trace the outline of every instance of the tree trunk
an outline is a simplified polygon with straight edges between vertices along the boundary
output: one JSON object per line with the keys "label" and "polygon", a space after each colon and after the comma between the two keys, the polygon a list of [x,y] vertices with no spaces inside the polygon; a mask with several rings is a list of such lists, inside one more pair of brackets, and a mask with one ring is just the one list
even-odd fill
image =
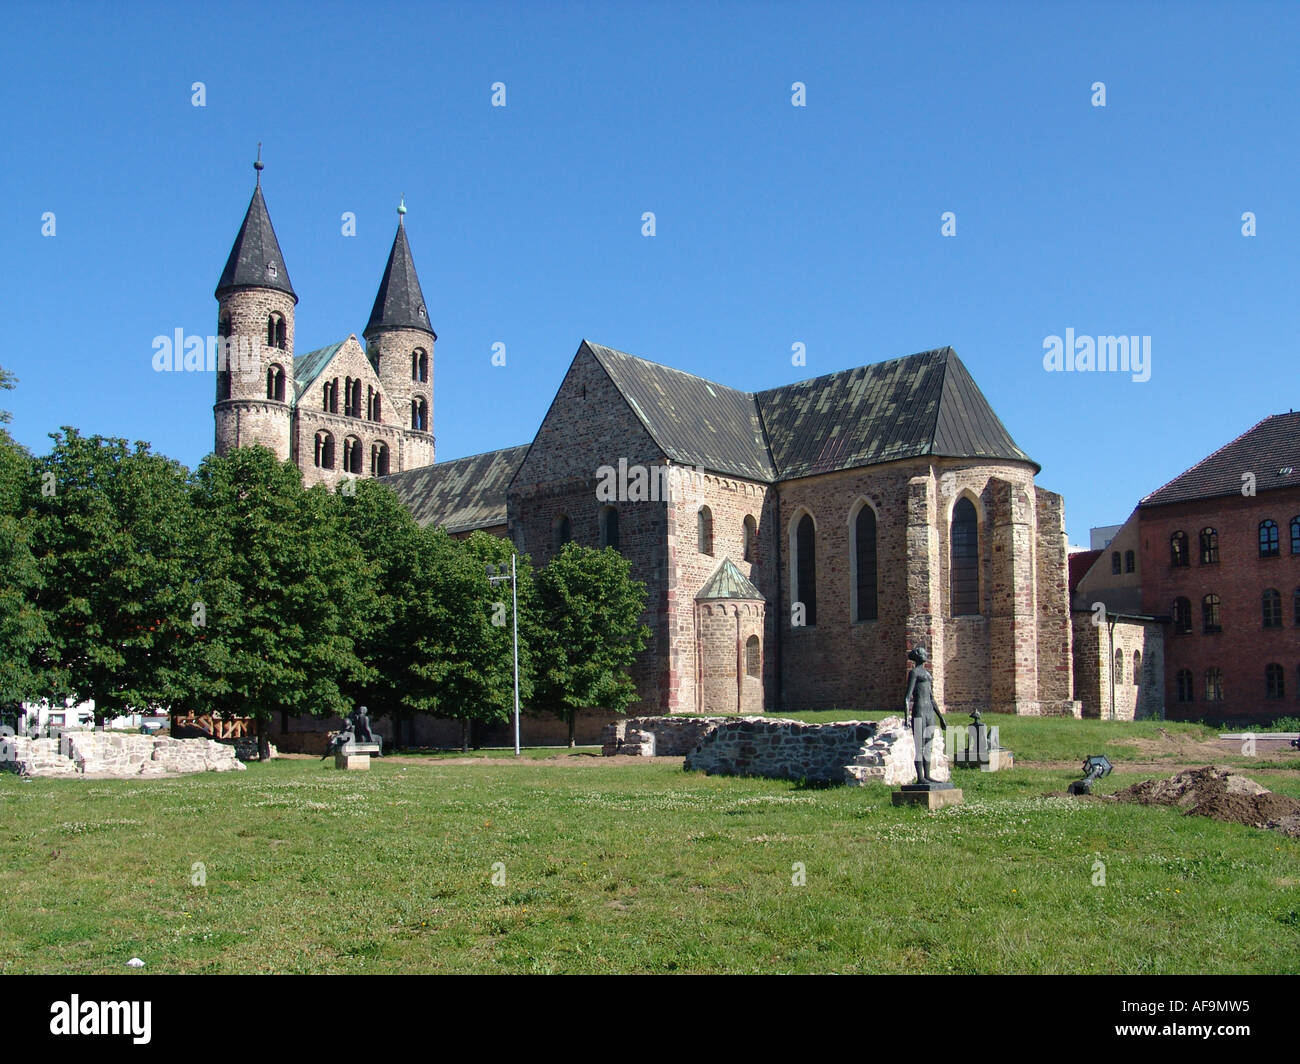
{"label": "tree trunk", "polygon": [[264,717],[259,714],[255,719],[255,728],[258,741],[258,755],[260,761],[270,761],[269,741],[266,731],[266,723]]}
{"label": "tree trunk", "polygon": [[468,753],[469,747],[469,735],[470,723],[467,717],[462,720],[462,753]]}
{"label": "tree trunk", "polygon": [[569,724],[568,747],[573,749],[576,745],[576,721],[577,711],[575,710],[570,713],[569,720]]}

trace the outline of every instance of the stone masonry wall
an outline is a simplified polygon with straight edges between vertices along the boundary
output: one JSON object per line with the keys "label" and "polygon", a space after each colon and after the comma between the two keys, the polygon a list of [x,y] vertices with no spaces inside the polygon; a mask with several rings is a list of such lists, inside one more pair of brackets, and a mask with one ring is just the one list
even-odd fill
{"label": "stone masonry wall", "polygon": [[13,749],[11,760],[0,762],[0,768],[28,776],[113,776],[117,777],[156,776],[172,773],[243,770],[245,766],[238,760],[234,746],[206,739],[176,739],[167,737],[74,730],[66,732],[58,739],[30,739],[15,736],[9,740]]}
{"label": "stone masonry wall", "polygon": [[[249,372],[242,366],[230,374],[230,399],[218,399],[215,406],[215,452],[222,456],[233,448],[261,443],[283,460],[291,458],[292,442],[290,400],[294,393],[294,301],[287,293],[269,289],[245,289],[228,293],[220,300],[219,314],[230,313],[232,337],[251,337],[257,365],[256,372]],[[268,400],[266,396],[266,370],[273,363],[281,366],[285,374],[285,402]],[[286,346],[283,350],[266,345],[268,316],[273,313],[282,314],[286,324]]]}

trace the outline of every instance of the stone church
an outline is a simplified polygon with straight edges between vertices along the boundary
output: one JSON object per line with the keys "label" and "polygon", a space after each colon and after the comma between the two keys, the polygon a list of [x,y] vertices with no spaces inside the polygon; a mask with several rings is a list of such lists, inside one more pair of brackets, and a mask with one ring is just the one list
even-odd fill
{"label": "stone church", "polygon": [[258,183],[216,292],[222,335],[255,332],[259,339],[258,378],[217,380],[216,451],[258,442],[297,464],[307,483],[335,483],[347,476],[384,476],[422,524],[435,523],[460,536],[480,528],[507,537],[541,566],[567,541],[620,550],[647,587],[651,642],[634,669],[642,713],[901,708],[910,647],[925,645],[936,667],[935,693],[944,710],[1079,715],[1073,696],[1063,499],[1034,482],[1041,468],[1019,448],[951,347],[928,351],[758,392],[745,392],[592,342],[582,341],[532,442],[434,465],[432,413],[433,332],[401,219],[364,336],[294,356],[294,294]]}

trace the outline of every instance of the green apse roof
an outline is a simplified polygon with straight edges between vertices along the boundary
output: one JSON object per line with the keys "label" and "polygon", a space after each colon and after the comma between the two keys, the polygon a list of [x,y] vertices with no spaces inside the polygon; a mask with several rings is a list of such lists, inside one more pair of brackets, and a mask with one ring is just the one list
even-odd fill
{"label": "green apse roof", "polygon": [[730,599],[764,601],[764,597],[750,580],[743,575],[730,559],[726,558],[697,594],[696,600],[707,600]]}

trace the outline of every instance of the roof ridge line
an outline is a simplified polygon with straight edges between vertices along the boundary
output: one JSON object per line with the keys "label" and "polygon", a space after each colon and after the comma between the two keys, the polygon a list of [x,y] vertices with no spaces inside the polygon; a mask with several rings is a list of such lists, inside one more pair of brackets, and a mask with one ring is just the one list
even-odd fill
{"label": "roof ridge line", "polygon": [[1249,435],[1273,417],[1282,415],[1267,415],[1244,431],[1200,460],[1176,475],[1166,482],[1142,497],[1137,504],[1140,506],[1153,496],[1171,485],[1183,477],[1188,475],[1217,455]]}

